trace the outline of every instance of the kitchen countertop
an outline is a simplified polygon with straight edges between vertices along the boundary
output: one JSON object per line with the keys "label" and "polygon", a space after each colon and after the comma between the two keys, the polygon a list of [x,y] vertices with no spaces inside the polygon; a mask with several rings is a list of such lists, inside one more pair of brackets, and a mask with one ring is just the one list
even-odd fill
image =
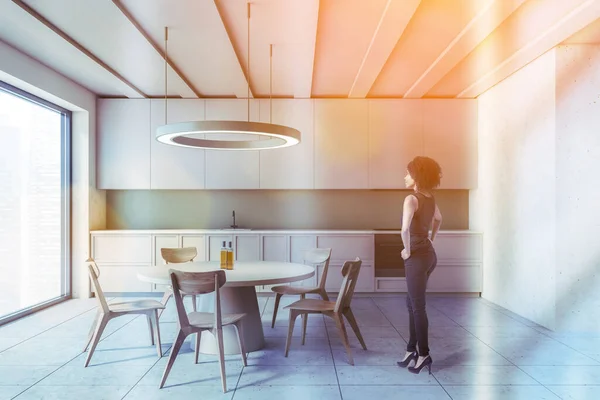
{"label": "kitchen countertop", "polygon": [[[279,233],[288,232],[292,234],[386,234],[400,234],[400,229],[395,230],[390,228],[372,229],[281,229],[217,229],[204,228],[200,229],[141,229],[93,230],[89,232],[96,235],[124,233],[133,234],[154,234],[158,233],[163,234],[196,234],[200,233],[215,234],[234,234],[238,235],[249,234],[257,234]],[[459,235],[463,234],[477,234],[482,232],[470,230],[440,230],[439,234],[450,235],[455,234]]]}

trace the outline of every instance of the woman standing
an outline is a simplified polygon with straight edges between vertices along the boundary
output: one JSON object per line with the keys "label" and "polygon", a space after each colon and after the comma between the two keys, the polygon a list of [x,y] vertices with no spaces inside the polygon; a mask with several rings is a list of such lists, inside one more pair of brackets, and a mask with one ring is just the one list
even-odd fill
{"label": "woman standing", "polygon": [[[442,220],[442,216],[435,202],[432,192],[440,183],[441,175],[441,169],[437,162],[430,158],[417,156],[408,165],[405,180],[406,187],[415,191],[405,198],[403,209],[402,229],[401,234],[404,245],[401,255],[404,260],[408,293],[406,299],[409,316],[410,336],[407,346],[407,350],[402,360],[397,363],[402,367],[407,367],[411,361],[415,359],[415,365],[408,368],[409,372],[418,373],[427,366],[431,375],[432,358],[429,354],[428,339],[428,320],[426,312],[426,288],[428,279],[435,268],[437,263],[437,257],[432,243],[440,227]],[[432,226],[431,237],[429,232]]]}

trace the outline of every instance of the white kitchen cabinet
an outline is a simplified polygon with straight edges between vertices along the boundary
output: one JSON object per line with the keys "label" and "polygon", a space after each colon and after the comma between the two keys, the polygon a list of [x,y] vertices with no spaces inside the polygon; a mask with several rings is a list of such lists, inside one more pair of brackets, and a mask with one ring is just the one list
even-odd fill
{"label": "white kitchen cabinet", "polygon": [[97,163],[96,167],[97,187],[101,189],[150,189],[150,100],[142,99],[97,99]]}
{"label": "white kitchen cabinet", "polygon": [[[141,231],[92,231],[91,253],[98,263],[101,271],[101,283],[107,293],[160,291],[164,288],[140,282],[136,274],[144,268],[161,264],[160,247],[182,247],[195,246],[198,250],[197,260],[219,261],[222,241],[232,242],[237,261],[267,260],[303,263],[305,250],[315,248],[332,248],[332,254],[326,287],[329,292],[338,293],[342,281],[341,270],[344,261],[360,257],[363,262],[356,288],[356,292],[406,292],[406,281],[402,277],[375,277],[374,246],[374,231],[366,231],[347,233],[340,231],[333,232],[297,231],[250,231],[233,234],[214,230],[183,231],[165,230]],[[434,242],[438,258],[438,265],[431,277],[428,286],[428,292],[467,293],[479,293],[482,289],[482,234],[474,232],[441,231]],[[291,283],[295,285],[317,286],[323,269],[319,267],[315,276],[304,281]],[[256,290],[271,293],[270,286],[259,286]]]}
{"label": "white kitchen cabinet", "polygon": [[[295,263],[304,263],[304,253],[308,250],[317,248],[317,237],[314,235],[290,235],[289,240],[290,245],[289,252],[289,261]],[[293,286],[298,286],[317,287],[317,271],[315,271],[315,275],[304,280],[290,283]]]}
{"label": "white kitchen cabinet", "polygon": [[152,260],[152,246],[150,234],[118,234],[114,235],[100,235],[92,237],[92,256],[98,264],[120,264],[120,263],[132,265],[149,265]]}
{"label": "white kitchen cabinet", "polygon": [[260,122],[283,125],[298,129],[301,133],[301,142],[297,145],[288,148],[265,150],[260,151],[260,189],[314,189],[313,124],[313,101],[309,99],[274,99],[272,103],[272,116],[271,116],[269,100],[260,100]]}
{"label": "white kitchen cabinet", "polygon": [[[150,156],[151,163],[150,168],[151,189],[205,189],[205,150],[189,148],[164,144],[156,140],[156,131],[158,127],[165,124],[165,100],[153,99],[151,103]],[[168,99],[167,104],[167,123],[173,123],[197,120],[204,121],[204,99]],[[194,135],[198,138],[203,138],[205,135]]]}
{"label": "white kitchen cabinet", "polygon": [[352,99],[332,99],[322,100],[314,100],[314,129],[315,189],[365,189],[369,187],[369,139],[368,135],[369,123],[369,101]]}
{"label": "white kitchen cabinet", "polygon": [[477,132],[478,128],[477,105],[477,99],[454,99],[450,100],[438,99],[422,99],[423,109],[423,125],[424,155],[434,159],[441,165],[443,176],[441,182],[440,189],[477,189]]}
{"label": "white kitchen cabinet", "polygon": [[423,135],[422,104],[421,100],[373,100],[369,102],[369,189],[400,189],[405,188],[404,180],[407,165],[415,156],[423,155]]}
{"label": "white kitchen cabinet", "polygon": [[[270,235],[261,235],[260,239],[261,243],[260,254],[260,259],[266,261],[273,261],[288,262],[288,236],[286,235],[268,234]],[[256,287],[257,292],[265,292],[270,293],[273,286],[279,286],[277,285],[262,285]],[[289,285],[289,283],[285,283],[282,285]]]}
{"label": "white kitchen cabinet", "polygon": [[206,246],[206,235],[199,235],[187,234],[181,236],[181,247],[195,247],[197,250],[197,255],[194,261],[207,261]]}
{"label": "white kitchen cabinet", "polygon": [[224,241],[226,246],[229,246],[229,242],[231,242],[233,247],[233,235],[229,234],[210,234],[207,241],[208,249],[207,261],[220,261],[220,253]]}
{"label": "white kitchen cabinet", "polygon": [[[355,292],[374,292],[374,270],[373,265],[369,262],[362,261],[359,276],[355,288]],[[339,293],[343,279],[342,272],[343,263],[331,263],[329,269],[325,286],[327,291],[330,292]],[[322,267],[319,267],[317,273],[319,283],[322,276]]]}
{"label": "white kitchen cabinet", "polygon": [[253,235],[234,235],[234,256],[236,261],[256,261],[260,260],[260,236],[257,234]]}
{"label": "white kitchen cabinet", "polygon": [[[206,189],[259,189],[259,150],[251,150],[235,151],[229,150],[205,150],[206,162],[206,178],[205,185]],[[224,120],[247,121],[248,117],[247,101],[239,99],[207,99],[206,104],[206,120]],[[224,134],[222,135],[211,135],[210,139],[221,140],[257,140],[256,136],[233,134]],[[259,121],[259,105],[258,100],[251,100],[250,105],[250,121]]]}
{"label": "white kitchen cabinet", "polygon": [[[371,234],[362,235],[358,234],[346,235],[319,235],[317,238],[317,246],[320,248],[332,248],[330,267],[327,275],[326,286],[327,291],[339,291],[342,280],[341,270],[344,262],[349,260],[351,261],[358,257],[362,260],[361,269],[355,290],[358,292],[372,292],[374,289],[374,270],[373,266],[374,254],[374,236]],[[320,282],[322,273],[319,267],[317,281]]]}
{"label": "white kitchen cabinet", "polygon": [[153,235],[153,246],[154,250],[153,265],[165,265],[166,263],[162,257],[161,248],[179,248],[179,235],[175,234],[166,234],[164,235]]}
{"label": "white kitchen cabinet", "polygon": [[287,243],[288,239],[287,235],[278,235],[274,234],[272,235],[261,235],[261,259],[265,261],[274,261],[287,262],[288,258],[287,253],[288,245]]}

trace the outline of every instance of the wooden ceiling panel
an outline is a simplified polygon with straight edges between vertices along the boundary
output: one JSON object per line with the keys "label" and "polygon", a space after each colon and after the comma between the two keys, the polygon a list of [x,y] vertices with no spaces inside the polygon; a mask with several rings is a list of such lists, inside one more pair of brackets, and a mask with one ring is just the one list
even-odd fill
{"label": "wooden ceiling panel", "polygon": [[600,17],[593,22],[573,35],[561,43],[563,44],[600,44]]}
{"label": "wooden ceiling panel", "polygon": [[[164,95],[164,60],[111,1],[88,1],[54,0],[50,2],[42,0],[27,0],[25,3],[93,54],[120,74],[147,95],[152,96],[159,96]],[[196,97],[192,90],[179,78],[175,72],[169,69],[169,95],[188,97]]]}
{"label": "wooden ceiling panel", "polygon": [[421,0],[387,0],[386,6],[383,12],[376,30],[372,38],[368,49],[364,56],[349,93],[349,98],[365,98],[408,24],[419,4]]}
{"label": "wooden ceiling panel", "polygon": [[122,3],[153,41],[164,50],[164,26],[169,27],[168,56],[181,72],[203,96],[216,97],[247,97],[247,83],[244,71],[240,65],[217,7],[212,0],[186,0],[174,2],[170,0],[121,0]]}
{"label": "wooden ceiling panel", "polygon": [[73,80],[98,95],[111,96],[124,96],[132,98],[139,98],[144,97],[114,76],[87,56],[51,30],[13,2],[4,1],[0,3],[0,39],[47,66]]}
{"label": "wooden ceiling panel", "polygon": [[449,44],[404,94],[404,98],[420,98],[425,95],[428,91],[486,38],[490,34],[509,16],[524,3],[525,0],[497,0],[490,3],[488,7],[484,7],[480,11]]}
{"label": "wooden ceiling panel", "polygon": [[368,97],[402,97],[437,58],[475,17],[489,6],[495,0],[423,0],[394,50],[369,93]]}
{"label": "wooden ceiling panel", "polygon": [[453,98],[451,97],[470,98],[476,97],[511,74],[547,51],[580,29],[599,17],[598,10],[600,0],[529,0],[507,19],[470,54],[426,94],[427,97]]}
{"label": "wooden ceiling panel", "polygon": [[[247,71],[248,47],[250,47],[250,68],[251,88],[256,97],[268,97],[270,93],[270,48],[272,44],[272,91],[274,97],[308,97],[312,73],[312,62],[316,37],[316,27],[318,15],[318,0],[257,0],[251,2],[250,22],[247,16],[247,0],[215,0],[231,38],[242,67]],[[248,45],[248,21],[250,25],[250,42]]]}
{"label": "wooden ceiling panel", "polygon": [[[251,41],[248,45],[248,0],[0,0],[0,39],[102,96],[161,97],[165,95],[164,26],[169,27],[168,55],[171,66],[167,68],[168,96],[195,97],[264,97],[327,98],[474,98],[553,47],[562,44],[600,44],[600,0],[251,0]],[[246,68],[249,48],[251,69]]]}
{"label": "wooden ceiling panel", "polygon": [[317,41],[315,53],[314,72],[312,92],[312,97],[347,97],[377,28],[387,4],[387,0],[321,0],[320,5],[317,33]]}

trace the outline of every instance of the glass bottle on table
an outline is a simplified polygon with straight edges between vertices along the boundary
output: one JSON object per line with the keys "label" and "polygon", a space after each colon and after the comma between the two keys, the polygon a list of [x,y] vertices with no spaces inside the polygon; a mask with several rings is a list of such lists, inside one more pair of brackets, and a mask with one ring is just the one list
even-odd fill
{"label": "glass bottle on table", "polygon": [[227,249],[227,269],[232,270],[233,270],[234,255],[233,250],[232,243],[233,242],[229,241],[229,245]]}
{"label": "glass bottle on table", "polygon": [[222,241],[222,247],[220,253],[220,269],[228,269],[227,261],[228,259],[228,249],[226,246],[226,241]]}

